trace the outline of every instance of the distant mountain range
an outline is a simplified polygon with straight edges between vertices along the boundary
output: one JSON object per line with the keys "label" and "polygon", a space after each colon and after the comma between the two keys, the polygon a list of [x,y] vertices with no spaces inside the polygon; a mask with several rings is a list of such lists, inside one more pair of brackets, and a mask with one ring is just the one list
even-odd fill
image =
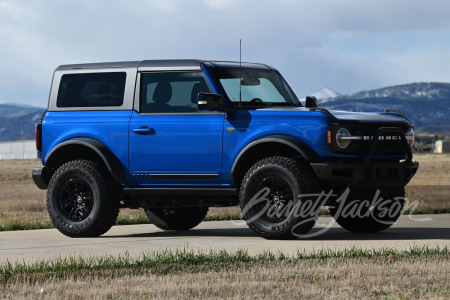
{"label": "distant mountain range", "polygon": [[311,96],[315,96],[318,99],[327,100],[341,96],[343,95],[339,93],[327,87],[322,89],[321,90],[311,94]]}
{"label": "distant mountain range", "polygon": [[335,110],[341,110],[371,112],[383,111],[385,109],[395,109],[400,111],[415,125],[416,133],[443,134],[450,137],[450,83],[433,83],[415,83],[393,86],[374,90],[358,92],[354,94],[318,99],[319,107]]}
{"label": "distant mountain range", "polygon": [[[342,95],[328,88],[312,94],[318,98],[319,107],[335,110],[359,111],[368,112],[379,112],[385,109],[395,109],[400,111],[414,123],[417,133],[442,134],[450,137],[450,83],[436,83],[413,83],[360,92],[349,95]],[[0,103],[0,141],[7,141],[31,139],[35,139],[35,124],[38,123],[45,109],[37,107],[7,103]]]}
{"label": "distant mountain range", "polygon": [[35,124],[38,123],[45,109],[37,107],[8,103],[0,104],[0,141],[29,140],[35,138]]}

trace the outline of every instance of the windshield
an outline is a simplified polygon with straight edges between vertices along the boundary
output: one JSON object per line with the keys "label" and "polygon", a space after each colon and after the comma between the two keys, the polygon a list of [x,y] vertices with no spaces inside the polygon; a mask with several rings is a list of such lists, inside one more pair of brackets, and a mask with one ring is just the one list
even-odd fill
{"label": "windshield", "polygon": [[297,106],[299,102],[294,94],[282,77],[278,72],[270,70],[244,69],[233,68],[216,68],[214,73],[224,90],[229,100],[234,104],[239,104],[241,93],[242,105],[281,106]]}

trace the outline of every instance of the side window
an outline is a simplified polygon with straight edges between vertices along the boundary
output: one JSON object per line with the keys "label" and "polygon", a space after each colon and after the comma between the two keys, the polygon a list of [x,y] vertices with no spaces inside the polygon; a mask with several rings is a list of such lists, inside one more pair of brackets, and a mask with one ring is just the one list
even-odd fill
{"label": "side window", "polygon": [[173,113],[194,112],[198,112],[197,103],[197,97],[199,92],[211,92],[209,88],[202,72],[172,72],[170,73],[143,73],[141,77],[140,104],[140,111],[143,113]]}
{"label": "side window", "polygon": [[122,106],[124,99],[124,94],[126,78],[126,72],[115,72],[113,73],[95,73],[73,74],[66,74],[62,76],[58,92],[57,103],[57,107],[107,107],[112,106],[118,107]]}

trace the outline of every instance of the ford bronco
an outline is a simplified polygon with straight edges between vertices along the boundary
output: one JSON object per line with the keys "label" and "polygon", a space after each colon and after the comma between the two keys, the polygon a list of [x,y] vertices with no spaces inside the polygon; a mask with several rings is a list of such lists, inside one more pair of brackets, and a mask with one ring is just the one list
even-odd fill
{"label": "ford bronco", "polygon": [[154,225],[165,230],[188,230],[198,225],[205,217],[209,207],[233,206],[240,205],[243,217],[254,232],[267,239],[290,239],[307,233],[314,225],[322,206],[327,206],[335,219],[342,227],[354,232],[376,232],[390,227],[398,219],[404,204],[404,187],[417,171],[418,163],[411,160],[414,137],[413,125],[400,112],[392,110],[376,113],[362,113],[326,110],[318,107],[315,97],[307,97],[303,105],[278,71],[264,64],[199,60],[149,60],[145,61],[64,65],[55,69],[47,109],[36,129],[37,148],[43,167],[32,169],[33,180],[40,189],[47,189],[47,205],[52,222],[61,233],[71,237],[89,237],[103,235],[114,224],[121,207],[143,208]]}

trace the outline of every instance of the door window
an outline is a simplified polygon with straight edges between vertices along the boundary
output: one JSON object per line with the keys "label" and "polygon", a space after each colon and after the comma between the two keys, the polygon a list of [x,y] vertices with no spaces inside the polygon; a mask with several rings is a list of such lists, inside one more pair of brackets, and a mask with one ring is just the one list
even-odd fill
{"label": "door window", "polygon": [[140,113],[181,113],[198,112],[197,101],[198,93],[211,91],[202,72],[172,72],[170,73],[143,73],[141,77],[140,102]]}

